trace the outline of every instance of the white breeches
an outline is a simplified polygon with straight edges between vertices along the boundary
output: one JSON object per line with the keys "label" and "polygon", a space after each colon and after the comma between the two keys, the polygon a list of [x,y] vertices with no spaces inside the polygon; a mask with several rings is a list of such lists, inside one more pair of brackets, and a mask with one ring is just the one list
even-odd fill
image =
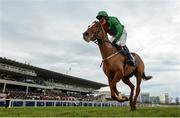
{"label": "white breeches", "polygon": [[[125,46],[126,45],[127,33],[125,29],[124,29],[119,41],[116,42],[117,45],[121,46]],[[112,37],[111,40],[111,42],[116,38],[114,37]]]}
{"label": "white breeches", "polygon": [[124,46],[126,45],[127,33],[125,29],[124,29],[119,41],[117,41],[117,45]]}

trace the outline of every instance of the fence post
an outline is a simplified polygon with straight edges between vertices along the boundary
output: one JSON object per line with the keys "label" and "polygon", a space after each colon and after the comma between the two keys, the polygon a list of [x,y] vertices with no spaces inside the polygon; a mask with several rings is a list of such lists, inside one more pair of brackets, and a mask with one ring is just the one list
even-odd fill
{"label": "fence post", "polygon": [[11,104],[12,106],[12,101],[10,99],[9,106],[7,107],[11,108],[12,107]]}
{"label": "fence post", "polygon": [[56,102],[57,101],[53,102],[53,106],[56,107]]}
{"label": "fence post", "polygon": [[35,100],[35,107],[37,107],[37,100]]}
{"label": "fence post", "polygon": [[23,107],[27,106],[24,104],[26,103],[24,99],[23,102]]}
{"label": "fence post", "polygon": [[44,99],[44,107],[46,107],[46,101]]}

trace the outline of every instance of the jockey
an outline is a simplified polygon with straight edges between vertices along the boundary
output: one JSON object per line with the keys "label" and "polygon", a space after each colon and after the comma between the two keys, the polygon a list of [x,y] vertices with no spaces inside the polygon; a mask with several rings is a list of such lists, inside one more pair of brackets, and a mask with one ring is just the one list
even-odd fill
{"label": "jockey", "polygon": [[130,54],[129,50],[126,45],[126,41],[127,33],[124,27],[117,18],[112,16],[108,16],[107,12],[103,11],[99,11],[96,17],[100,22],[102,26],[106,33],[107,33],[111,36],[112,36],[110,40],[114,46],[118,49],[120,49],[119,47],[123,48],[122,49],[122,50],[127,57],[128,58],[127,63],[132,66],[135,66],[135,61],[131,54]]}

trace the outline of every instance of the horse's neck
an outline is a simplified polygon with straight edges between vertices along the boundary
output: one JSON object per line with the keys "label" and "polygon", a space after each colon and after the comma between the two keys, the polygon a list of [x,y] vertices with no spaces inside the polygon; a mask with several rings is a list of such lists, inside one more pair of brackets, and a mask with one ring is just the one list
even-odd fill
{"label": "horse's neck", "polygon": [[113,47],[109,40],[107,35],[102,27],[101,28],[101,32],[99,33],[102,33],[102,37],[100,38],[103,38],[101,44],[99,44],[99,48],[101,53],[102,58],[104,59],[113,54],[118,51],[117,50],[114,46]]}
{"label": "horse's neck", "polygon": [[99,45],[99,47],[101,54],[102,58],[104,59],[113,54],[118,51],[116,49],[116,48],[112,46],[113,45],[108,42],[104,41],[103,40],[101,45]]}

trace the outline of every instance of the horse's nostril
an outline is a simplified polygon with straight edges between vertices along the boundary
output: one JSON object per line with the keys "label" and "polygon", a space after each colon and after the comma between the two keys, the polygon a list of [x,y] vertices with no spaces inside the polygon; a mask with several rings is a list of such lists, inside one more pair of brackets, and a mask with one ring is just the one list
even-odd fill
{"label": "horse's nostril", "polygon": [[90,34],[87,32],[84,34],[87,36]]}

